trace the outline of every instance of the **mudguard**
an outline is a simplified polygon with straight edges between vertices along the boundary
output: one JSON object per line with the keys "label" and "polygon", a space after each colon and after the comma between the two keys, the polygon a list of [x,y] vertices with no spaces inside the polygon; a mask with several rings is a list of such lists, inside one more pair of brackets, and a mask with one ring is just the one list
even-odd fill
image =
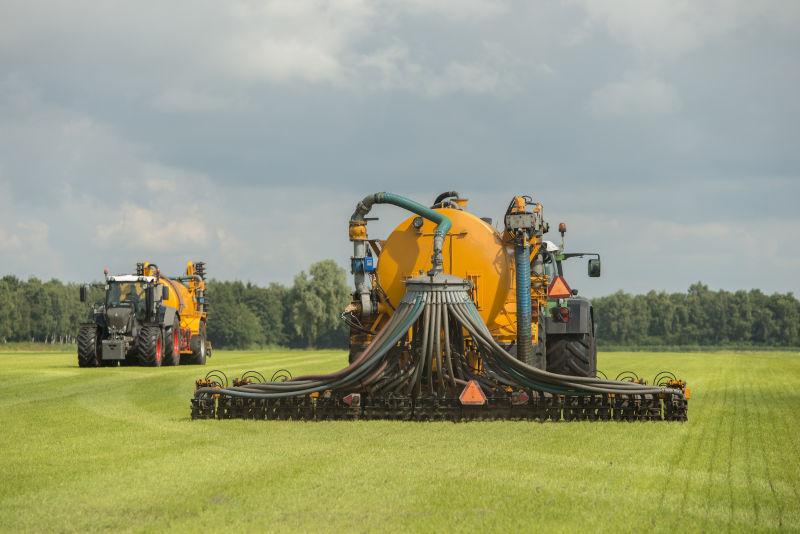
{"label": "mudguard", "polygon": [[159,307],[158,318],[157,323],[162,326],[169,327],[173,325],[177,312],[176,308],[163,305]]}

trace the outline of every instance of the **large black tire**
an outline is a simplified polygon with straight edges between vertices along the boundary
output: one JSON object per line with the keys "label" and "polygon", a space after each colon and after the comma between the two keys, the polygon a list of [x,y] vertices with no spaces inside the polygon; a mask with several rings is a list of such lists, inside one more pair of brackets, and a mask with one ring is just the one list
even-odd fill
{"label": "large black tire", "polygon": [[165,332],[163,365],[168,366],[180,365],[180,346],[179,342],[180,326],[179,318],[176,315],[172,326],[168,327]]}
{"label": "large black tire", "polygon": [[141,328],[136,339],[136,351],[140,364],[144,366],[161,366],[163,359],[163,351],[164,347],[162,330],[160,326],[147,325]]}
{"label": "large black tire", "polygon": [[190,346],[192,350],[192,356],[189,363],[196,365],[205,365],[207,356],[206,351],[207,347],[206,340],[206,326],[205,322],[201,322],[198,334],[192,337],[190,341]]}
{"label": "large black tire", "polygon": [[564,375],[596,377],[597,355],[595,342],[593,334],[578,334],[556,335],[551,334],[547,341],[547,371]]}
{"label": "large black tire", "polygon": [[100,365],[101,353],[101,344],[98,327],[94,324],[90,325],[80,325],[77,341],[78,353],[78,361],[79,367],[97,367]]}

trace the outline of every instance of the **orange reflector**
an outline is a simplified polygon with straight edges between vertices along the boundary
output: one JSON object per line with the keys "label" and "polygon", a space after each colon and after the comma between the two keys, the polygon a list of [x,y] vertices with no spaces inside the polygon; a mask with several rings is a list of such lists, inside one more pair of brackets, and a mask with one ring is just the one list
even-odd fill
{"label": "orange reflector", "polygon": [[685,399],[688,400],[691,398],[691,391],[688,385],[687,385],[684,392],[685,394]]}
{"label": "orange reflector", "polygon": [[485,395],[479,385],[475,380],[470,380],[465,387],[459,397],[459,399],[462,405],[484,405],[487,400]]}
{"label": "orange reflector", "polygon": [[561,276],[557,276],[550,285],[548,289],[548,298],[567,298],[572,296],[572,291],[565,279]]}
{"label": "orange reflector", "polygon": [[351,393],[341,399],[347,406],[354,407],[359,407],[360,403],[361,397],[359,393]]}

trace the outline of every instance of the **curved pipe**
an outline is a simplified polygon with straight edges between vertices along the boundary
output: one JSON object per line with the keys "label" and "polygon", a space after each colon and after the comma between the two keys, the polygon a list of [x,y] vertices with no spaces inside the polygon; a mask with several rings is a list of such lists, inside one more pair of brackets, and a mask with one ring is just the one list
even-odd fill
{"label": "curved pipe", "polygon": [[434,201],[432,206],[435,206],[442,202],[446,199],[451,198],[459,198],[460,194],[456,191],[447,191],[449,192],[444,192],[438,195]]}
{"label": "curved pipe", "polygon": [[445,236],[451,228],[451,222],[448,217],[407,198],[389,192],[380,192],[368,196],[358,203],[356,209],[351,216],[350,223],[364,224],[366,216],[374,204],[391,204],[405,209],[437,224],[434,237],[431,274],[441,273],[443,269],[443,261],[442,250]]}

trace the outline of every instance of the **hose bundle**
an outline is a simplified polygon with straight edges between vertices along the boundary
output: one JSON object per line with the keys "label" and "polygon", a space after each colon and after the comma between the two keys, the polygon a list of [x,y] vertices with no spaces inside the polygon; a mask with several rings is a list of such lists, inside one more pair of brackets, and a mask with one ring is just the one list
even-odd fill
{"label": "hose bundle", "polygon": [[[686,398],[680,388],[650,386],[633,382],[554,374],[521,361],[496,342],[470,298],[468,281],[453,276],[437,274],[407,280],[407,292],[395,312],[364,351],[348,366],[334,373],[300,376],[290,380],[243,384],[235,387],[198,387],[193,402],[193,417],[232,417],[321,419],[321,414],[334,414],[334,418],[436,418],[437,412],[445,419],[459,420],[483,411],[497,417],[545,419],[595,419],[617,418],[685,420]],[[485,406],[462,407],[458,396],[474,381],[488,397]]]}

